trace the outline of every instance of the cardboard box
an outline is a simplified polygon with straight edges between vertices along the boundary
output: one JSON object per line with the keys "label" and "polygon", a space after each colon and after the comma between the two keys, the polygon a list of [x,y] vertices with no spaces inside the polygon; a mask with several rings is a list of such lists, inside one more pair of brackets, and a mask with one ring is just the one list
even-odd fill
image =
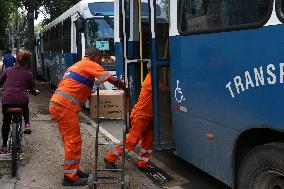
{"label": "cardboard box", "polygon": [[[122,90],[100,90],[99,93],[100,104],[99,113],[100,118],[113,119],[123,119],[124,115],[124,108],[123,110],[124,102],[123,100],[124,96],[124,91]],[[97,118],[97,93],[92,93],[90,99],[90,114],[91,118]]]}

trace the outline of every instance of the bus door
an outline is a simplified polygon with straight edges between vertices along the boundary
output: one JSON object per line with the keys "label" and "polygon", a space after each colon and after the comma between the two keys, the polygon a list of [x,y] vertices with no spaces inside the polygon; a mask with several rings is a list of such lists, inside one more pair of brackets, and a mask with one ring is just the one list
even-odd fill
{"label": "bus door", "polygon": [[152,37],[151,48],[152,75],[153,93],[154,117],[153,117],[155,145],[156,150],[171,149],[175,147],[175,135],[174,130],[172,124],[171,101],[170,86],[170,73],[169,50],[169,0],[159,1],[151,0],[150,4],[151,26]]}
{"label": "bus door", "polygon": [[[147,74],[147,64],[150,60],[150,43],[151,39],[150,30],[150,18],[148,8],[148,1],[142,1],[141,6],[142,6],[141,29],[139,29],[139,2],[135,0],[122,0],[121,4],[123,16],[123,23],[122,27],[123,31],[123,44],[124,68],[125,77],[127,80],[130,92],[130,109],[132,109],[136,102],[140,93],[142,83],[144,79]],[[142,36],[139,36],[141,32]]]}

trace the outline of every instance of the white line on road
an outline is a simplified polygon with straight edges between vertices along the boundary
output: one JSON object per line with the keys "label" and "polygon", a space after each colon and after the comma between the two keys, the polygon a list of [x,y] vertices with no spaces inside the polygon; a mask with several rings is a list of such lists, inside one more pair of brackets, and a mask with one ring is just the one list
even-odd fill
{"label": "white line on road", "polygon": [[[113,142],[113,143],[117,144],[121,143],[119,142],[121,141],[116,138],[103,128],[101,127],[100,126],[99,131]],[[96,121],[94,121],[85,114],[81,112],[79,114],[91,124],[96,128],[97,128],[97,123],[94,122]]]}
{"label": "white line on road", "polygon": [[[92,127],[86,124],[85,123],[85,128],[87,129],[90,134],[95,135],[95,130],[97,127],[97,123],[95,123],[92,119],[82,112],[80,112],[79,115],[92,125]],[[101,127],[100,126],[99,130],[101,133],[102,134],[111,140],[113,143],[118,144],[120,143],[120,140],[119,140],[107,131]],[[138,158],[138,154],[137,154],[133,151],[131,151],[127,153],[127,154],[134,159],[136,159]],[[184,189],[180,186],[173,186],[168,189]]]}

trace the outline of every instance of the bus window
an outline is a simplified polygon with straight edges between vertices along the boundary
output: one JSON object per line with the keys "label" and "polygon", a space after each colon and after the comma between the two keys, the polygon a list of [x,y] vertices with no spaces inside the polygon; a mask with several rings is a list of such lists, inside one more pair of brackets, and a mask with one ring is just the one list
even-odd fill
{"label": "bus window", "polygon": [[[125,16],[125,35],[126,35],[125,37],[126,43],[129,41],[130,33],[130,2],[129,0],[125,0],[124,2]],[[129,59],[129,54],[130,54],[132,53],[128,52],[132,50],[128,48],[128,44],[126,44],[127,49],[126,47],[127,58],[128,57]],[[131,55],[130,58],[132,57]]]}
{"label": "bus window", "polygon": [[66,53],[71,52],[71,17],[67,18],[67,19],[63,21],[63,52]]}
{"label": "bus window", "polygon": [[284,0],[277,0],[276,3],[275,7],[276,5],[276,12],[279,19],[283,24],[284,22]]}
{"label": "bus window", "polygon": [[169,58],[169,14],[168,16],[169,10],[169,1],[167,0],[165,0],[161,2],[159,6],[157,3],[156,8],[155,18],[156,28],[155,34],[156,38],[156,42],[157,48],[156,46],[157,52],[157,58],[160,59],[165,59]]}
{"label": "bus window", "polygon": [[255,27],[256,25],[261,26],[268,18],[269,13],[272,1],[270,0],[221,0],[217,1],[213,0],[179,0],[179,10],[181,10],[179,15],[179,31],[183,34],[196,32],[199,33],[220,30],[237,28],[239,29],[243,27],[253,26]]}
{"label": "bus window", "polygon": [[56,28],[55,26],[51,28],[50,34],[51,38],[50,41],[51,47],[50,45],[51,49],[51,52],[54,53],[56,52],[57,45],[56,43],[57,41],[56,40],[57,36],[56,38],[57,35]]}
{"label": "bus window", "polygon": [[49,29],[47,33],[48,33],[48,48],[47,48],[49,53],[50,51],[51,53],[51,51],[52,43],[51,45],[52,41],[51,38],[52,40],[51,35],[51,29]]}
{"label": "bus window", "polygon": [[[125,6],[125,23],[126,41],[128,42],[126,52],[127,50],[127,56],[129,59],[133,59],[140,58],[140,48],[139,27],[138,22],[139,24],[139,19],[138,2],[133,0],[133,4],[131,8],[130,6],[130,2],[129,0],[125,0],[124,4]],[[142,25],[142,48],[143,58],[150,58],[150,43],[151,39],[150,24],[149,5],[147,0],[147,4],[144,0],[144,2],[141,2],[141,6],[142,14],[141,12],[142,19],[141,17]],[[129,20],[131,16],[133,20]],[[131,12],[130,9],[134,9]],[[160,13],[158,10],[158,14]],[[134,15],[129,15],[132,14]],[[132,31],[129,30],[131,29]]]}
{"label": "bus window", "polygon": [[57,32],[57,44],[56,42],[57,46],[57,52],[60,53],[62,52],[62,41],[63,43],[62,39],[63,27],[62,23],[60,23],[56,26]]}
{"label": "bus window", "polygon": [[112,2],[96,2],[94,3],[89,3],[88,6],[90,11],[92,15],[96,16],[97,13],[100,13],[104,15],[113,16],[114,14],[114,3]]}

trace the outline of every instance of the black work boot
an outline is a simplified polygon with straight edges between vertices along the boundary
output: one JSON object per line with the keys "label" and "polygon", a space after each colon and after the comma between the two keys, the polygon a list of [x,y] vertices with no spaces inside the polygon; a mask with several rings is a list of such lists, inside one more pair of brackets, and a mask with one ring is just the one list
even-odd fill
{"label": "black work boot", "polygon": [[77,176],[80,178],[88,178],[91,173],[87,172],[84,172],[80,170],[78,171],[77,172]]}
{"label": "black work boot", "polygon": [[65,176],[64,177],[62,184],[64,186],[84,186],[88,185],[88,179],[86,178],[80,178],[74,181],[70,180]]}
{"label": "black work boot", "polygon": [[104,157],[105,167],[107,169],[117,169],[116,165],[114,165],[116,164],[109,161],[105,158]]}

